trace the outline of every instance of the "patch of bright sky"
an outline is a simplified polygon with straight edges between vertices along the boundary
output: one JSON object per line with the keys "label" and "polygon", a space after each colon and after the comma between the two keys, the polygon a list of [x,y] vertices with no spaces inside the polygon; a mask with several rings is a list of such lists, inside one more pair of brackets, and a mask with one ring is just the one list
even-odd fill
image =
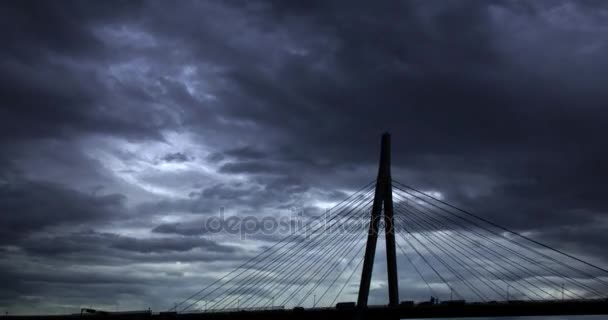
{"label": "patch of bright sky", "polygon": [[202,71],[200,67],[192,65],[184,65],[181,69],[175,79],[184,85],[191,96],[195,97],[201,101],[206,101],[211,102],[217,100],[217,97],[211,92],[210,88],[211,84],[201,79],[208,79],[215,76],[216,74],[221,73],[222,69],[217,66],[206,66]]}
{"label": "patch of bright sky", "polygon": [[[160,180],[156,183],[144,178],[156,175],[182,174],[187,171],[205,177],[212,182],[221,180],[216,167],[204,159],[212,152],[198,141],[194,141],[192,136],[187,133],[167,132],[164,136],[165,141],[132,141],[111,137],[97,137],[95,142],[87,144],[86,153],[100,162],[104,167],[118,178],[125,181],[134,186],[156,195],[174,198],[188,198],[188,193],[195,181],[185,183],[183,188],[170,188]],[[193,160],[180,163],[162,161],[165,154],[183,152]]]}
{"label": "patch of bright sky", "polygon": [[[413,202],[419,204],[424,205],[425,202],[420,199],[431,201],[431,199],[419,194],[415,192],[411,192],[414,194],[408,194],[403,192],[399,192],[399,196],[393,197],[393,201],[398,203],[401,202]],[[444,196],[442,192],[433,190],[428,191],[426,190],[420,190],[424,193],[430,196],[440,200],[444,200]]]}
{"label": "patch of bright sky", "polygon": [[[329,210],[335,207],[345,199],[325,200],[319,200],[323,195],[323,190],[317,190],[320,192],[306,192],[307,197],[303,200],[308,200],[307,205],[313,206],[321,209],[322,210]],[[348,189],[336,189],[335,192],[340,192],[346,195],[345,198],[355,193],[358,190]]]}

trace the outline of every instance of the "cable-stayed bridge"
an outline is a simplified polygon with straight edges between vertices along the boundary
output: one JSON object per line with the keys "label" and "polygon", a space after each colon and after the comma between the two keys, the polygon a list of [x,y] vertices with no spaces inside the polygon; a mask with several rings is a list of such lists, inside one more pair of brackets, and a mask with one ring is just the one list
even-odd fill
{"label": "cable-stayed bridge", "polygon": [[[378,177],[296,232],[290,234],[236,268],[177,303],[169,311],[158,314],[147,313],[121,314],[103,313],[99,316],[113,315],[117,318],[147,317],[196,319],[313,318],[321,319],[487,317],[502,316],[579,315],[608,315],[608,270],[545,244],[443,201],[439,195],[430,194],[390,178],[390,135],[383,135]],[[387,280],[371,285],[378,238],[384,239]],[[388,301],[373,305],[368,304],[370,291],[388,290]]]}
{"label": "cable-stayed bridge", "polygon": [[[392,179],[390,169],[390,135],[384,134],[382,140],[378,177],[305,227],[279,241],[242,265],[175,305],[171,311],[180,317],[297,317],[361,317],[370,316],[430,318],[434,317],[523,315],[608,314],[608,270],[494,223],[482,217],[447,203],[438,197]],[[388,278],[385,286],[376,289],[388,290],[388,302],[378,306],[368,306],[378,236],[385,239],[386,266]],[[409,279],[418,278],[428,295],[428,301],[414,301],[406,298],[410,282],[399,285],[399,274],[407,273]]]}

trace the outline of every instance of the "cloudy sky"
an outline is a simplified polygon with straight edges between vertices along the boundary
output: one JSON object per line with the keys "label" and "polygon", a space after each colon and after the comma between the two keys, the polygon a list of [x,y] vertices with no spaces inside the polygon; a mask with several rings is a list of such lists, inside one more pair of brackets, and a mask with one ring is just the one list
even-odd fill
{"label": "cloudy sky", "polygon": [[86,1],[3,1],[0,6],[2,44],[0,62],[0,309],[13,313],[74,312],[83,306],[162,310],[183,298],[206,281],[257,252],[272,239],[242,242],[239,237],[202,234],[198,227],[205,218],[219,213],[221,207],[229,215],[284,214],[297,211],[319,212],[375,178],[380,134],[389,130],[393,136],[393,178],[440,195],[485,217],[602,265],[608,265],[606,250],[608,155],[606,137],[608,90],[608,4],[603,1],[413,1],[315,1],[266,1]]}

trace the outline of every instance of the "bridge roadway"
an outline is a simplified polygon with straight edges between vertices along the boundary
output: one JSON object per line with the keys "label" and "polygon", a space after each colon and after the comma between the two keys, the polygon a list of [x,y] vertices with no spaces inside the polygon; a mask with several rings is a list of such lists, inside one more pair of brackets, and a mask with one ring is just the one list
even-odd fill
{"label": "bridge roadway", "polygon": [[51,320],[84,318],[89,319],[136,320],[140,319],[163,320],[169,319],[188,320],[222,320],[281,319],[312,319],[316,320],[335,319],[391,319],[472,317],[541,316],[608,315],[608,300],[594,300],[590,301],[511,302],[489,303],[445,304],[435,304],[401,305],[397,307],[377,306],[371,306],[361,311],[351,308],[320,308],[306,309],[300,308],[290,309],[252,310],[213,311],[196,313],[151,313],[147,312],[113,313],[89,315],[25,316],[7,316],[1,317],[7,320]]}

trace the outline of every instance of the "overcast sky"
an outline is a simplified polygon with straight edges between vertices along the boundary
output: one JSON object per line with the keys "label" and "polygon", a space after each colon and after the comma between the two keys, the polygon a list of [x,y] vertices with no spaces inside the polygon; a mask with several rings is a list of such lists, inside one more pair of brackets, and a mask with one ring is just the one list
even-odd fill
{"label": "overcast sky", "polygon": [[319,212],[376,177],[380,133],[390,130],[393,140],[393,178],[436,193],[485,217],[602,265],[607,265],[608,154],[606,132],[608,121],[608,3],[601,1],[374,1],[291,1],[1,1],[0,12],[2,45],[0,64],[0,309],[13,313],[74,312],[84,306],[161,310],[189,295],[197,287],[255,253],[270,242],[198,233],[201,220],[224,209],[227,215],[279,215],[296,211]]}

